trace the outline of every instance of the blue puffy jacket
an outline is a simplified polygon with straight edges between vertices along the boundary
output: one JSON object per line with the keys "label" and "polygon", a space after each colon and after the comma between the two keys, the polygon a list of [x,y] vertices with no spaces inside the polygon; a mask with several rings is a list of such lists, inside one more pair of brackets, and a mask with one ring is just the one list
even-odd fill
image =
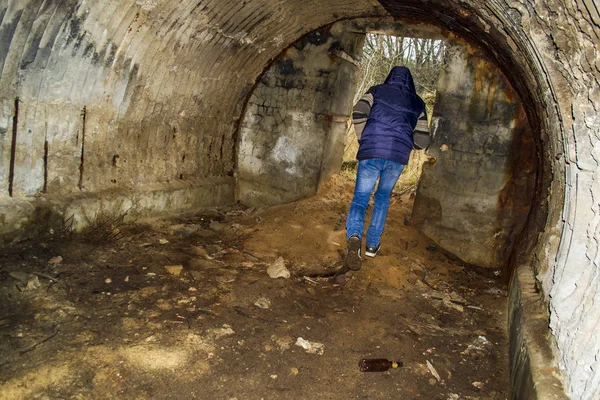
{"label": "blue puffy jacket", "polygon": [[374,158],[382,158],[404,164],[408,163],[410,153],[413,148],[413,131],[421,114],[425,109],[425,105],[422,99],[417,95],[409,68],[397,66],[392,69],[383,84],[372,87],[369,91],[373,94],[373,105],[359,142],[360,144],[357,156],[358,160]]}

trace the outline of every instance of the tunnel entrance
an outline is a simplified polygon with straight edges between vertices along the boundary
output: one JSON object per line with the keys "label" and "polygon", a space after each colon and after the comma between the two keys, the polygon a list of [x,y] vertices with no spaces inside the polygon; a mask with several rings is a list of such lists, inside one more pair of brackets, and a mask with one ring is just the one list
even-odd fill
{"label": "tunnel entrance", "polygon": [[[383,82],[392,65],[404,65],[412,69],[419,95],[426,100],[433,139],[428,151],[412,151],[410,162],[399,182],[416,189],[423,167],[425,172],[418,189],[412,219],[415,226],[431,238],[442,248],[474,267],[488,269],[508,280],[512,274],[509,262],[515,240],[521,234],[528,218],[536,184],[536,150],[532,130],[519,96],[501,70],[480,48],[433,27],[378,20],[356,20],[340,22],[310,33],[280,55],[263,74],[250,96],[240,126],[237,156],[238,200],[247,205],[281,204],[313,195],[332,173],[339,171],[342,161],[346,172],[350,171],[358,146],[350,119],[351,107],[370,86]],[[345,142],[344,153],[340,161],[341,142]]]}

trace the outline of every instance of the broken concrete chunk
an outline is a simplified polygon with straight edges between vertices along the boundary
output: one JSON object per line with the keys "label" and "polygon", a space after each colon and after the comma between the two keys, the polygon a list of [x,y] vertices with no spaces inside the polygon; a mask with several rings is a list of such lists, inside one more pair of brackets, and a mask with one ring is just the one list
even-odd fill
{"label": "broken concrete chunk", "polygon": [[189,273],[193,279],[195,281],[199,281],[203,279],[203,275],[201,272],[192,270],[188,272]]}
{"label": "broken concrete chunk", "polygon": [[208,329],[206,337],[212,340],[217,340],[223,337],[229,336],[235,334],[235,332],[229,325],[224,324],[223,327],[224,328],[220,328]]}
{"label": "broken concrete chunk", "polygon": [[60,264],[63,260],[62,256],[57,256],[52,258],[47,262],[50,264],[55,264],[53,265]]}
{"label": "broken concrete chunk", "polygon": [[41,287],[41,283],[40,283],[37,275],[23,272],[19,271],[18,271],[8,273],[13,278],[19,281],[23,286],[18,289],[22,290],[26,290],[28,291],[35,290]]}
{"label": "broken concrete chunk", "polygon": [[441,382],[441,378],[439,374],[432,364],[429,360],[426,360],[426,365],[431,374],[436,378],[438,382]]}
{"label": "broken concrete chunk", "polygon": [[324,344],[316,342],[311,342],[302,338],[303,337],[298,337],[296,342],[295,345],[299,346],[305,349],[307,353],[321,355],[323,355],[324,351]]}
{"label": "broken concrete chunk", "polygon": [[175,276],[179,276],[180,275],[182,270],[183,270],[183,266],[181,265],[171,265],[169,266],[165,266],[165,269],[171,274]]}
{"label": "broken concrete chunk", "polygon": [[271,304],[271,302],[269,299],[262,296],[255,301],[254,305],[260,308],[265,309],[269,309]]}
{"label": "broken concrete chunk", "polygon": [[217,221],[211,221],[210,225],[209,226],[210,229],[216,232],[220,232],[224,230],[225,230],[226,226],[223,224]]}
{"label": "broken concrete chunk", "polygon": [[209,256],[208,251],[204,248],[200,246],[193,246],[192,249],[191,248],[193,254],[195,254],[195,255],[205,259],[213,259],[213,258]]}
{"label": "broken concrete chunk", "polygon": [[170,231],[176,236],[187,238],[198,233],[202,228],[200,225],[195,224],[187,225],[183,225],[183,224],[179,226],[174,226],[170,227]]}
{"label": "broken concrete chunk", "polygon": [[270,277],[274,279],[282,277],[286,279],[289,279],[291,275],[289,270],[285,267],[285,260],[281,257],[280,257],[266,270]]}

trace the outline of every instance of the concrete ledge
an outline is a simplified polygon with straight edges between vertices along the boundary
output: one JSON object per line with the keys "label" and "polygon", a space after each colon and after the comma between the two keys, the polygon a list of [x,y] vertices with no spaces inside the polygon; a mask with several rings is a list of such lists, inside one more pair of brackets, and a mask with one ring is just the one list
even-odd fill
{"label": "concrete ledge", "polygon": [[536,289],[534,275],[530,266],[521,266],[516,270],[511,283],[509,298],[510,367],[511,393],[511,399],[516,400],[568,400],[557,374],[550,343],[549,314],[545,305]]}
{"label": "concrete ledge", "polygon": [[42,195],[35,197],[17,199],[13,198],[0,199],[0,245],[32,237],[53,230],[61,229],[67,221],[74,231],[80,231],[101,218],[114,216],[114,218],[126,214],[125,220],[129,220],[152,216],[159,216],[217,206],[229,205],[235,203],[235,183],[233,178],[226,177],[212,179],[163,183],[132,189],[119,189],[88,193],[84,192],[65,196]]}

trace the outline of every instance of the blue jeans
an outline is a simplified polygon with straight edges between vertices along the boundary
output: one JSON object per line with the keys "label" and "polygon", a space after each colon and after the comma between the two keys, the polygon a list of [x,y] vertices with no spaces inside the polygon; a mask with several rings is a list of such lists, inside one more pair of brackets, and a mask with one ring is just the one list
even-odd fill
{"label": "blue jeans", "polygon": [[378,178],[379,182],[374,198],[374,206],[372,214],[371,222],[368,229],[367,236],[366,245],[376,247],[380,242],[380,238],[383,232],[389,206],[391,194],[394,187],[403,170],[405,165],[400,163],[380,158],[372,158],[374,159],[359,160],[354,196],[350,208],[346,223],[346,234],[347,238],[353,235],[357,235],[362,240],[365,215],[373,189]]}

